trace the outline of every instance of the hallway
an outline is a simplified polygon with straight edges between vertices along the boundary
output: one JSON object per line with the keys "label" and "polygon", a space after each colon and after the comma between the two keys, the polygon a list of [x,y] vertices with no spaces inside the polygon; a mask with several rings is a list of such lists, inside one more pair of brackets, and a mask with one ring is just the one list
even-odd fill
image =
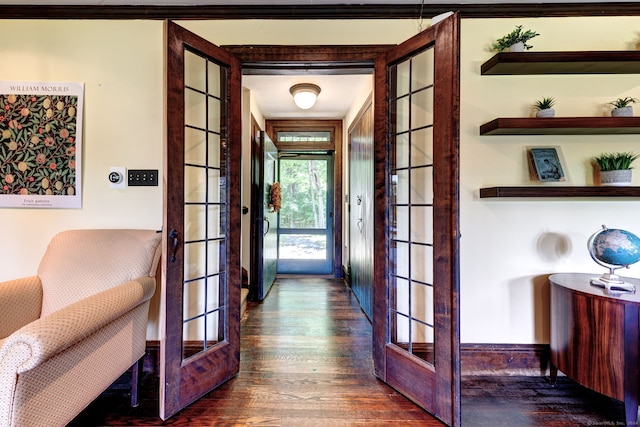
{"label": "hallway", "polygon": [[114,386],[79,416],[69,427],[116,426],[211,426],[234,425],[285,426],[351,426],[356,425],[379,426],[397,425],[430,427],[444,425],[373,376],[371,325],[359,307],[358,302],[342,280],[278,278],[263,303],[250,303],[241,327],[241,364],[238,376],[163,423],[158,418],[157,376],[146,374],[143,384],[143,400],[138,408],[130,408],[125,395],[129,384],[123,381],[122,387]]}

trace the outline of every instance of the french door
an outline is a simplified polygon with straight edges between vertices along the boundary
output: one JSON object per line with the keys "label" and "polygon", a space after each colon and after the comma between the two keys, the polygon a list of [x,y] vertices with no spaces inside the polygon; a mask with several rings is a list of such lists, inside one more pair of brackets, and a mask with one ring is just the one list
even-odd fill
{"label": "french door", "polygon": [[374,275],[374,358],[376,375],[447,424],[456,426],[460,424],[459,333],[458,290],[459,286],[458,243],[459,236],[458,189],[459,159],[459,17],[456,13],[403,43],[375,60],[375,130]]}
{"label": "french door", "polygon": [[[460,425],[458,224],[459,16],[455,14],[375,59],[374,115],[375,119],[374,262],[374,374],[450,425]],[[241,81],[239,61],[227,52],[170,22],[166,27],[167,55],[167,110],[164,238],[161,335],[160,415],[164,420],[235,375],[239,370],[240,329],[240,199]],[[331,221],[334,213],[327,210],[325,220]]]}
{"label": "french door", "polygon": [[241,65],[234,56],[171,22],[165,25],[166,50],[166,95],[165,194],[164,237],[161,335],[160,394],[160,417],[166,419],[235,375],[239,369],[240,335],[239,331],[241,274],[240,267],[240,243]]}

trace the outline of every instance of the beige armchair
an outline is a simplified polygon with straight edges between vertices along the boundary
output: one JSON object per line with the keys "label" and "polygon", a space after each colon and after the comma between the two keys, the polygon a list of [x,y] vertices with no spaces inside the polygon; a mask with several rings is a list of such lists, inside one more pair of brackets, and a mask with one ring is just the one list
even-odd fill
{"label": "beige armchair", "polygon": [[155,273],[160,254],[161,234],[151,230],[73,230],[60,233],[52,239],[39,266],[37,275],[0,283],[0,427],[45,427],[64,426],[133,365],[137,370],[145,349],[149,301],[155,290]]}

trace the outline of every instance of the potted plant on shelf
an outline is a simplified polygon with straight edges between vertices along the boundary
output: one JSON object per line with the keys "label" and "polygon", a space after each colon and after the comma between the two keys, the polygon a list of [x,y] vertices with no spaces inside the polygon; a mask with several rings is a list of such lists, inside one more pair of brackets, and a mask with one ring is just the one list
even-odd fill
{"label": "potted plant on shelf", "polygon": [[495,41],[492,46],[493,50],[500,52],[507,49],[511,52],[522,52],[530,49],[534,46],[527,44],[527,41],[541,34],[539,34],[532,30],[522,30],[522,25],[517,25],[513,31]]}
{"label": "potted plant on shelf", "polygon": [[600,170],[600,183],[604,186],[627,186],[631,184],[632,170],[631,164],[640,156],[632,152],[617,152],[615,153],[603,153],[593,158]]}
{"label": "potted plant on shelf", "polygon": [[638,99],[631,97],[626,97],[624,98],[619,98],[612,102],[608,103],[614,107],[610,114],[614,117],[628,117],[633,116],[633,108],[631,104],[633,104],[640,101]]}
{"label": "potted plant on shelf", "polygon": [[534,107],[536,111],[536,117],[543,118],[549,118],[555,116],[555,109],[551,107],[553,107],[555,103],[555,99],[552,97],[544,97],[540,100],[538,100],[534,103]]}

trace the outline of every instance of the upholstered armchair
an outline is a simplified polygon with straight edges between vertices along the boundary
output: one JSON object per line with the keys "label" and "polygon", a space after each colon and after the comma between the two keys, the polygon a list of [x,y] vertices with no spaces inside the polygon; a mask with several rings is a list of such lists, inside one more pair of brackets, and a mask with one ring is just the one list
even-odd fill
{"label": "upholstered armchair", "polygon": [[145,350],[149,301],[155,290],[155,273],[160,254],[161,234],[151,230],[68,230],[53,237],[35,276],[0,283],[0,427],[45,427],[64,426],[133,365],[137,369]]}

